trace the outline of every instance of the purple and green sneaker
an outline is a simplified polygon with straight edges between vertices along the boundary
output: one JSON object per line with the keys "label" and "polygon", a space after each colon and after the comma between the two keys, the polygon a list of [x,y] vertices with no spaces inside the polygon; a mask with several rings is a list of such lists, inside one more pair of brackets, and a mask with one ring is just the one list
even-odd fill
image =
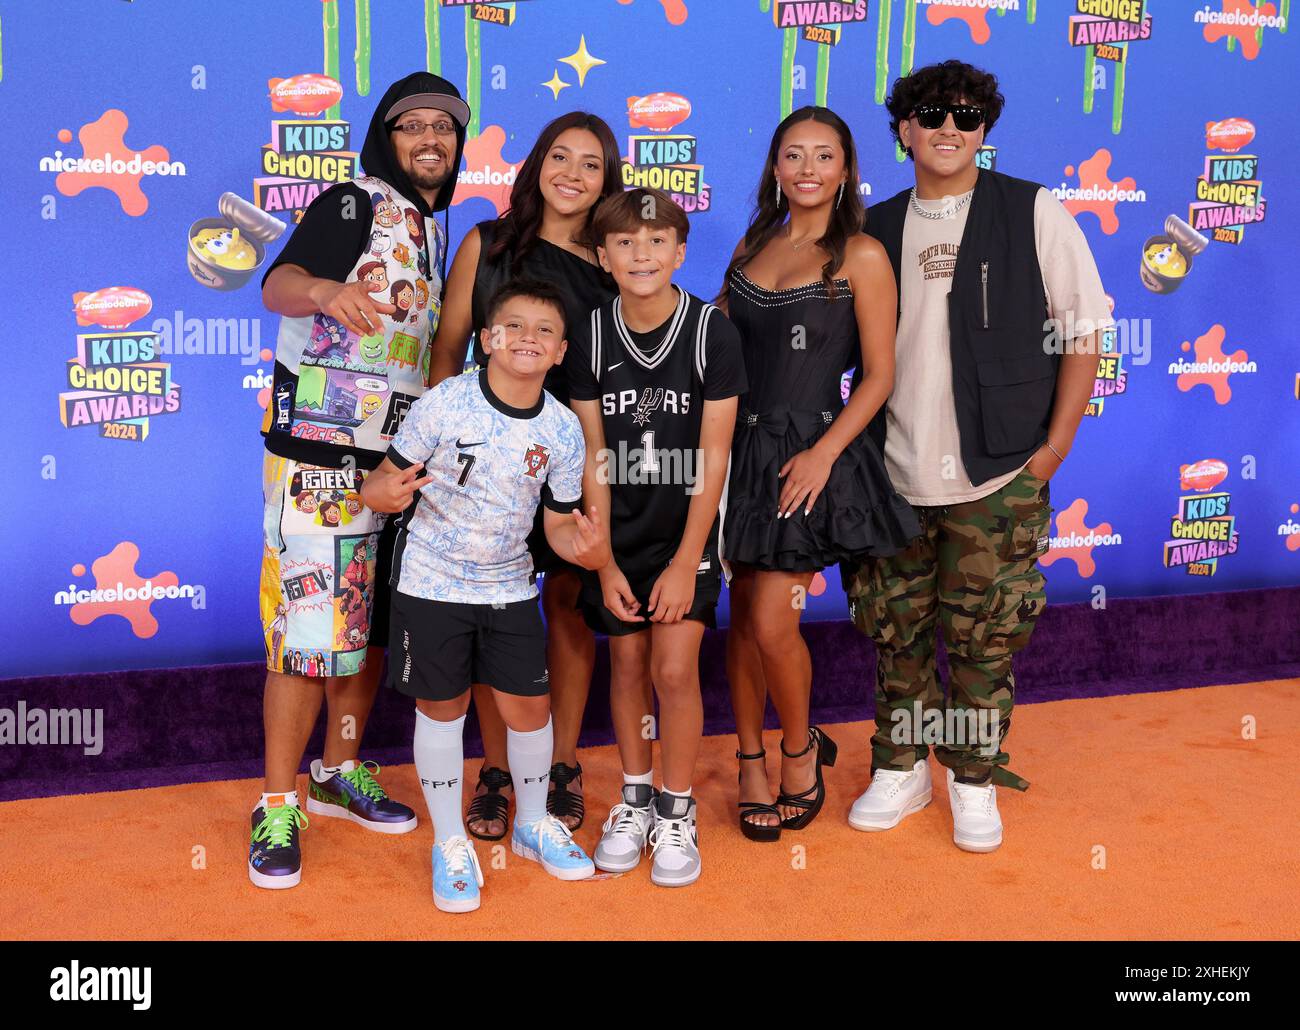
{"label": "purple and green sneaker", "polygon": [[321,783],[321,761],[316,759],[311,766],[307,807],[309,813],[331,818],[346,818],[372,831],[391,834],[402,834],[415,829],[418,821],[413,809],[389,798],[374,776],[381,768],[373,762],[345,762],[338,772]]}
{"label": "purple and green sneaker", "polygon": [[301,879],[300,827],[308,825],[308,821],[298,806],[283,804],[283,796],[277,796],[282,803],[256,808],[252,814],[252,829],[248,865],[249,878],[254,885],[267,889],[286,889],[298,885]]}

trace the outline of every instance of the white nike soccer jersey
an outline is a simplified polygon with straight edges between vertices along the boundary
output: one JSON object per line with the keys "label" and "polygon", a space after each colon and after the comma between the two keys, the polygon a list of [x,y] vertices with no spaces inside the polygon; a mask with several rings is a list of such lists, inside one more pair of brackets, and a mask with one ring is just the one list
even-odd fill
{"label": "white nike soccer jersey", "polygon": [[394,557],[392,585],[405,594],[430,600],[475,604],[503,604],[529,599],[537,593],[526,543],[540,500],[556,511],[569,512],[580,503],[585,455],[584,437],[577,417],[546,391],[532,409],[511,408],[491,392],[486,370],[449,378],[419,398],[410,409],[387,455],[399,468],[422,462],[433,481],[422,488],[419,499],[403,514]]}

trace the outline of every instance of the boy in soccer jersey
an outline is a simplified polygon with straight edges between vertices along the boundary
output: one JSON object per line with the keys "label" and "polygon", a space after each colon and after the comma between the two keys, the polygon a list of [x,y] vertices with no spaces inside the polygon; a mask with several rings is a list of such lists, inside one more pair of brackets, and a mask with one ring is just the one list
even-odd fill
{"label": "boy in soccer jersey", "polygon": [[[704,627],[713,625],[720,584],[718,549],[719,514],[739,396],[746,388],[739,334],[722,312],[674,285],[671,278],[684,259],[689,223],[682,209],[658,189],[634,189],[605,199],[594,218],[593,233],[602,266],[613,275],[621,295],[593,311],[589,326],[577,329],[565,366],[571,385],[571,407],[582,423],[589,450],[586,484],[589,499],[601,513],[608,510],[613,559],[586,581],[579,603],[591,628],[609,635],[611,659],[611,704],[624,779],[621,802],[613,806],[594,856],[597,867],[619,873],[636,868],[647,845],[653,849],[651,881],[662,886],[686,886],[699,878],[701,866],[691,785],[703,724],[698,658]],[[653,789],[652,734],[645,731],[653,712],[652,685],[659,699],[663,790]]]}
{"label": "boy in soccer jersey", "polygon": [[479,908],[483,874],[462,822],[463,727],[471,683],[489,684],[508,728],[507,753],[516,791],[517,812],[511,848],[564,881],[590,877],[595,867],[561,822],[545,812],[552,745],[544,632],[526,540],[539,502],[545,505],[546,540],[564,560],[591,570],[607,564],[610,552],[604,522],[593,506],[589,518],[580,511],[585,451],[582,429],[575,415],[542,389],[546,371],[562,360],[566,346],[563,296],[549,284],[517,280],[503,287],[491,301],[483,345],[494,353],[487,369],[445,380],[413,404],[383,463],[363,485],[363,500],[378,512],[402,512],[393,562],[389,684],[416,699],[415,760],[436,836],[432,856],[434,902],[442,911],[463,912]]}

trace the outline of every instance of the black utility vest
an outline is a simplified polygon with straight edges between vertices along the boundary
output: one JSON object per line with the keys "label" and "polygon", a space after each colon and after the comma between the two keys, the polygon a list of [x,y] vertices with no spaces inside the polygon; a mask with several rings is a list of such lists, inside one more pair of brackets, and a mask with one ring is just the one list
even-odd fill
{"label": "black utility vest", "polygon": [[[1047,439],[1060,358],[1049,338],[1047,304],[1035,245],[1034,210],[1040,185],[981,168],[971,200],[948,299],[953,391],[963,464],[975,486],[1024,465]],[[901,284],[902,241],[911,190],[869,207],[865,231],[882,243]],[[884,408],[870,425],[870,433],[883,453],[885,438]]]}

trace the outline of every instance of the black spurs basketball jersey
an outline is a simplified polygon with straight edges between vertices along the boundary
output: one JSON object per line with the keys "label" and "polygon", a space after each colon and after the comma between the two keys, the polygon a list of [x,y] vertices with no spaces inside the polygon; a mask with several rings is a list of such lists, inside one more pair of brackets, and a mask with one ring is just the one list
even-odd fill
{"label": "black spurs basketball jersey", "polygon": [[[610,533],[616,561],[622,569],[655,571],[667,564],[679,546],[692,497],[704,487],[700,436],[704,401],[738,397],[747,387],[738,331],[719,309],[678,288],[678,305],[667,322],[648,333],[634,333],[624,323],[620,297],[593,310],[588,324],[573,333],[564,364],[569,376],[572,401],[600,400],[606,447],[596,470],[611,486]],[[718,521],[716,517],[700,566],[717,561]]]}

